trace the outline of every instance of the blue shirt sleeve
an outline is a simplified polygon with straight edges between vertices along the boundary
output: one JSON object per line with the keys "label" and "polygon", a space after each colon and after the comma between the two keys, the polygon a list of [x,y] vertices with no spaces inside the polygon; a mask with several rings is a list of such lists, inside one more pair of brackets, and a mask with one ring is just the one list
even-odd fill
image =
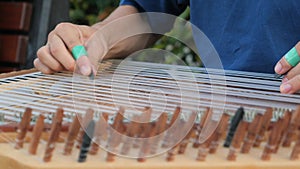
{"label": "blue shirt sleeve", "polygon": [[145,12],[145,11],[138,3],[133,0],[121,0],[119,5],[121,6],[122,5],[129,5],[133,6],[138,9],[139,12]]}
{"label": "blue shirt sleeve", "polygon": [[[185,10],[188,5],[189,0],[121,0],[120,5],[131,5],[135,7],[140,11],[138,12],[148,12],[152,13],[148,15],[148,21],[149,25],[154,33],[163,34],[170,31],[173,27],[173,23],[174,23],[176,17],[171,17],[170,15],[178,16],[179,15]],[[163,13],[161,15],[156,13],[161,13]],[[153,12],[154,13],[158,14],[157,15],[153,14]],[[168,14],[169,15],[164,15],[164,14]]]}
{"label": "blue shirt sleeve", "polygon": [[185,10],[189,3],[189,0],[121,0],[120,5],[131,5],[135,7],[141,12],[160,12],[174,15],[178,16],[179,15]]}

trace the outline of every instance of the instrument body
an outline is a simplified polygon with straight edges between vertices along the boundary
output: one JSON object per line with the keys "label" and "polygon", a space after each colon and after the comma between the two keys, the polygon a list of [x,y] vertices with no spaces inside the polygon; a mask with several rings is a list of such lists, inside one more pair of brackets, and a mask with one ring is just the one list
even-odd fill
{"label": "instrument body", "polygon": [[[54,169],[85,168],[89,169],[104,168],[207,168],[215,169],[224,168],[243,168],[247,169],[262,168],[277,168],[294,169],[299,168],[300,164],[298,157],[300,153],[300,94],[290,95],[283,95],[279,93],[280,79],[276,79],[272,75],[233,71],[207,70],[200,68],[128,61],[111,60],[102,63],[97,75],[94,80],[84,77],[75,73],[63,72],[50,75],[45,75],[32,70],[0,75],[0,119],[5,122],[0,126],[3,131],[10,131],[0,133],[0,162],[3,168],[15,168],[30,169],[41,168]],[[89,140],[84,132],[93,119],[93,129],[87,129],[95,135]],[[90,152],[87,156],[81,156],[83,152]],[[87,158],[79,161],[78,156]],[[228,147],[222,147],[225,141]],[[84,144],[83,150],[78,149]],[[230,141],[225,139],[230,135]]]}

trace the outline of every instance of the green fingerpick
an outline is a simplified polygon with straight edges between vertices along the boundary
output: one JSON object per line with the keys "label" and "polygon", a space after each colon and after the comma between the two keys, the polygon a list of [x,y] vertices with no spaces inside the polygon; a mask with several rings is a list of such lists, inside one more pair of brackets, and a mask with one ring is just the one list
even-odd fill
{"label": "green fingerpick", "polygon": [[75,60],[77,60],[82,56],[87,56],[88,55],[86,50],[84,46],[82,45],[78,45],[74,47],[73,46],[72,53],[72,54]]}
{"label": "green fingerpick", "polygon": [[293,47],[285,56],[286,61],[292,66],[294,67],[295,66],[300,62],[300,57],[295,47]]}

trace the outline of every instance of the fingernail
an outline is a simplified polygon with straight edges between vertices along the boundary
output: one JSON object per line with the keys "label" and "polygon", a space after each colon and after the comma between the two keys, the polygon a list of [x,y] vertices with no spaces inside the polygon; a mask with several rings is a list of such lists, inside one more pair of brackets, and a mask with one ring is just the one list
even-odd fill
{"label": "fingernail", "polygon": [[291,91],[292,87],[290,84],[286,83],[287,84],[283,84],[282,87],[282,92],[285,93],[289,93]]}
{"label": "fingernail", "polygon": [[91,71],[91,68],[87,66],[81,66],[80,68],[80,72],[83,73],[81,74],[86,76],[90,75]]}
{"label": "fingernail", "polygon": [[288,81],[288,78],[284,77],[282,80],[282,83],[284,83]]}
{"label": "fingernail", "polygon": [[275,72],[279,74],[281,73],[282,69],[282,64],[281,63],[277,63],[277,65],[275,67]]}

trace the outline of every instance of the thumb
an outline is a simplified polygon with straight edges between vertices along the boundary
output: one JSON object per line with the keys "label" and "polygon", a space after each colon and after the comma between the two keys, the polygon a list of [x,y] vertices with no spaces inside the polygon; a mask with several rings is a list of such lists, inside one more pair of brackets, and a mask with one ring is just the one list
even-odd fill
{"label": "thumb", "polygon": [[300,48],[300,43],[297,43],[294,47],[283,56],[276,65],[274,69],[277,74],[284,74],[286,73],[295,66],[299,62],[299,58]]}
{"label": "thumb", "polygon": [[91,75],[92,71],[95,75],[96,70],[95,72],[93,65],[92,66],[91,62],[87,56],[81,56],[76,62],[77,70],[79,70],[79,72],[83,75],[87,76]]}
{"label": "thumb", "polygon": [[84,46],[87,51],[86,50],[86,55],[84,56],[79,57],[76,62],[77,68],[81,74],[86,76],[91,75],[91,74],[96,75],[97,69],[97,65],[99,64],[96,64],[97,60],[97,58],[95,54],[92,53],[95,53],[91,51],[95,50],[92,48],[97,48],[97,46],[95,45],[93,46],[89,45],[88,47],[88,41],[93,41],[91,37],[97,32],[97,29],[93,28],[89,26],[82,25],[78,25],[77,28],[80,33],[80,37],[81,37],[83,42],[85,42]]}
{"label": "thumb", "polygon": [[[109,50],[108,46],[107,41],[102,34],[101,31],[98,31],[92,35],[87,41],[85,46],[86,46],[89,60],[91,65],[93,65],[93,67],[96,71],[98,68],[99,62],[101,62],[106,54],[107,54]],[[95,71],[94,73],[96,73]]]}
{"label": "thumb", "polygon": [[284,55],[278,62],[275,67],[274,69],[276,73],[281,75],[284,74],[289,71],[292,67],[287,61]]}

